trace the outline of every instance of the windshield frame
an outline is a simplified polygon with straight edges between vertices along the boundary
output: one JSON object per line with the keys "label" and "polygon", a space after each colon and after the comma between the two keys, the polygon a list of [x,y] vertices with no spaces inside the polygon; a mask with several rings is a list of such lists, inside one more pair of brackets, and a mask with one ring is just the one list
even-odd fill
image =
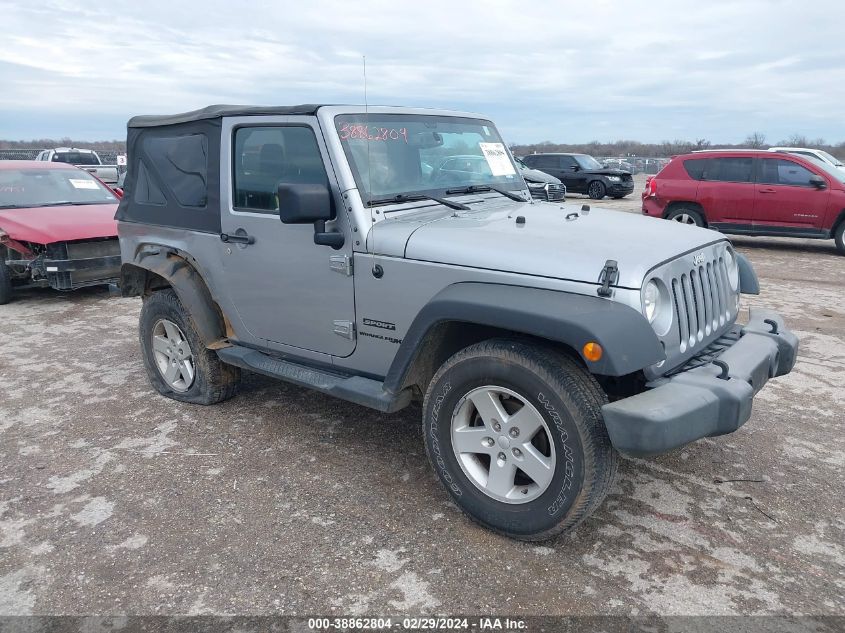
{"label": "windshield frame", "polygon": [[[467,195],[447,191],[463,188],[470,184],[474,184],[480,187],[488,186],[495,187],[518,193],[527,189],[521,173],[522,169],[515,161],[513,156],[495,125],[488,119],[458,113],[435,111],[427,112],[416,109],[402,110],[398,109],[378,108],[368,112],[331,112],[331,118],[333,135],[337,141],[363,204],[366,209],[370,209],[370,203],[399,194],[406,196],[449,197]],[[447,119],[456,122],[486,128],[489,132],[490,142],[501,143],[514,173],[511,181],[503,182],[496,177],[471,183],[451,182],[437,183],[437,186],[415,187],[407,187],[398,192],[382,191],[370,192],[366,182],[367,176],[358,172],[359,167],[352,153],[351,145],[341,138],[340,125],[352,118],[360,120],[368,120],[370,127],[379,127],[379,123],[394,117],[399,122],[403,119],[407,120],[428,118],[434,121]],[[435,169],[439,169],[450,160],[465,155],[455,154],[447,157],[437,165],[429,165]],[[391,208],[384,208],[381,213],[391,213]],[[404,206],[408,203],[397,202],[396,205]],[[477,159],[484,160],[484,156],[478,155]],[[429,186],[435,183],[424,183]]]}
{"label": "windshield frame", "polygon": [[[112,204],[116,204],[120,201],[114,191],[88,171],[74,167],[65,167],[66,163],[57,162],[56,165],[62,165],[62,167],[37,167],[17,166],[0,169],[0,210],[42,208],[65,206],[69,207],[78,206],[86,206]],[[3,175],[15,172],[30,175],[42,174],[46,175],[59,173],[64,176],[66,181],[77,180],[84,180],[95,183],[97,187],[76,187],[76,189],[89,190],[108,193],[107,199],[88,199],[72,200],[67,196],[55,200],[31,202],[23,202],[11,203],[4,199],[4,194],[2,190],[5,180]]]}
{"label": "windshield frame", "polygon": [[[590,155],[586,154],[573,154],[573,157],[581,168],[583,170],[589,170],[606,169],[599,161]],[[594,163],[595,163],[595,167],[591,165],[588,160],[582,160],[584,159],[588,159]]]}

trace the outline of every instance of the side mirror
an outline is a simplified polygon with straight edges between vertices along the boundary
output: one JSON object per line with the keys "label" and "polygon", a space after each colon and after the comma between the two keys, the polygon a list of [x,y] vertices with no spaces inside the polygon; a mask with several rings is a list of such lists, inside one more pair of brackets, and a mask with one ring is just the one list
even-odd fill
{"label": "side mirror", "polygon": [[570,168],[571,171],[576,172],[580,170],[580,166],[576,165],[571,165]]}
{"label": "side mirror", "polygon": [[809,179],[809,183],[816,188],[821,190],[826,188],[827,184],[824,178],[818,175],[813,174]]}
{"label": "side mirror", "polygon": [[345,241],[342,233],[326,231],[326,222],[335,218],[331,195],[327,186],[318,184],[297,184],[281,183],[277,190],[281,222],[287,224],[314,224],[314,244],[330,246],[335,249],[341,248]]}

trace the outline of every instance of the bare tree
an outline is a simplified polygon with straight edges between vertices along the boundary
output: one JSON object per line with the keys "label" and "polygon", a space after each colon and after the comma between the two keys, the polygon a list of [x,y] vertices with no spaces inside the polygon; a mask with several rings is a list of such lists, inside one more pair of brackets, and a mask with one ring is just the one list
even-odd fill
{"label": "bare tree", "polygon": [[768,147],[766,143],[766,138],[765,134],[756,131],[751,134],[747,136],[743,144],[747,147],[753,149],[763,149]]}

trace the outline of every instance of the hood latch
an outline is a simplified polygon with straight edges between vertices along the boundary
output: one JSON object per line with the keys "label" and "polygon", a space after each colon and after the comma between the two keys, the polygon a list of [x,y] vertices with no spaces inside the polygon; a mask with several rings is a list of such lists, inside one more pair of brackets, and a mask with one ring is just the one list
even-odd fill
{"label": "hood latch", "polygon": [[601,287],[597,289],[597,295],[604,297],[610,297],[612,293],[610,286],[618,281],[618,265],[616,260],[607,260],[599,276],[599,283],[602,283]]}

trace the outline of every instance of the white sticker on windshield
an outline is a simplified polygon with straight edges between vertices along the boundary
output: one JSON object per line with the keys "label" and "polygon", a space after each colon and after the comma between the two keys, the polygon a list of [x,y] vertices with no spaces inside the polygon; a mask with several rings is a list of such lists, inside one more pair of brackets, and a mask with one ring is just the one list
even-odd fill
{"label": "white sticker on windshield", "polygon": [[69,181],[74,188],[79,189],[93,189],[95,190],[99,188],[97,182],[92,180],[82,179],[69,179]]}
{"label": "white sticker on windshield", "polygon": [[491,170],[493,176],[504,176],[515,175],[515,170],[508,156],[507,151],[502,143],[490,143],[480,142],[479,146]]}

